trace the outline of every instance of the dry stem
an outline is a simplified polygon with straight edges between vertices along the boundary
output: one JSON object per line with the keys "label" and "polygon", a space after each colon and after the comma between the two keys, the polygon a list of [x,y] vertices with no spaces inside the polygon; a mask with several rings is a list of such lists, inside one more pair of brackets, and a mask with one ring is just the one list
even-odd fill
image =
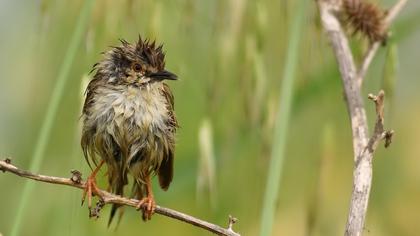
{"label": "dry stem", "polygon": [[387,131],[384,130],[384,104],[385,94],[383,90],[381,90],[377,96],[373,95],[374,94],[369,94],[368,97],[370,99],[375,103],[377,117],[375,125],[374,132],[368,143],[367,147],[366,148],[367,150],[373,153],[380,141],[385,139],[385,148],[387,148],[391,143],[394,132],[393,130]]}
{"label": "dry stem", "polygon": [[[336,15],[337,9],[339,5],[337,0],[317,0],[323,27],[328,36],[336,58],[339,68],[346,98],[347,107],[351,122],[353,141],[354,158],[355,164],[353,172],[353,187],[347,224],[346,225],[345,235],[357,236],[362,235],[363,231],[372,181],[372,162],[373,154],[379,142],[384,138],[386,147],[390,146],[393,131],[389,131],[385,132],[383,126],[383,104],[384,94],[382,90],[377,96],[369,96],[376,103],[377,119],[373,135],[369,139],[366,114],[361,93],[361,84],[368,68],[381,42],[374,43],[368,51],[360,69],[356,70],[355,64],[352,55],[347,38]],[[395,18],[406,2],[406,0],[400,0],[388,13],[386,23],[387,28]]]}
{"label": "dry stem", "polygon": [[[357,80],[360,88],[363,82],[363,78],[365,77],[369,67],[380,46],[381,46],[381,42],[374,42],[376,43],[371,44],[368,49],[365,55],[364,56],[357,75]],[[400,0],[391,8],[387,11],[387,14],[385,20],[385,29],[388,29],[393,21],[394,21],[396,17],[405,5],[407,2],[407,0]]]}
{"label": "dry stem", "polygon": [[[0,171],[12,173],[21,177],[43,182],[54,184],[65,185],[81,189],[85,189],[85,182],[82,181],[80,172],[73,170],[71,178],[65,178],[35,174],[18,168],[10,163],[10,158],[0,162]],[[218,235],[229,236],[241,236],[232,230],[232,226],[235,221],[230,218],[228,227],[227,229],[219,226],[196,218],[191,216],[168,208],[162,207],[157,205],[155,211],[158,214],[182,221],[209,231]],[[96,207],[90,211],[91,216],[98,216],[99,212],[104,204],[108,204],[115,203],[136,208],[139,202],[137,199],[130,199],[113,194],[103,190],[99,190],[103,197],[102,201],[99,201]]]}

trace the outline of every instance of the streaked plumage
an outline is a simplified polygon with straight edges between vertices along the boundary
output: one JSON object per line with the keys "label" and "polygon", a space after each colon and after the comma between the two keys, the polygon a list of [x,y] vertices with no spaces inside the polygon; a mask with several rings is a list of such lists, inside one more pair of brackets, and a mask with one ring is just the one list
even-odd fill
{"label": "streaked plumage", "polygon": [[[164,54],[162,50],[162,46],[156,47],[154,42],[143,41],[139,36],[139,41],[133,45],[121,39],[122,46],[114,47],[106,53],[103,60],[94,65],[95,76],[86,89],[86,98],[83,110],[83,127],[81,143],[87,161],[97,164],[99,160],[103,160],[108,168],[107,172],[110,191],[120,195],[124,195],[124,187],[128,182],[128,176],[132,176],[134,180],[133,192],[131,197],[141,199],[147,196],[147,184],[151,188],[149,178],[157,173],[161,188],[167,190],[173,178],[173,164],[175,140],[175,133],[178,126],[174,113],[174,99],[169,86],[162,81],[166,79],[176,79],[175,75],[165,70]],[[118,206],[112,207],[110,222],[116,210]]]}

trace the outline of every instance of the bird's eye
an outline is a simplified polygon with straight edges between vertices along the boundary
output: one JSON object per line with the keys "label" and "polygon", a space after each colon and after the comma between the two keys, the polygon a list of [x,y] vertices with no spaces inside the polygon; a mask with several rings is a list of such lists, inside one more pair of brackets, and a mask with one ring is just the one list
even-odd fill
{"label": "bird's eye", "polygon": [[141,72],[142,70],[142,66],[138,63],[136,62],[132,64],[132,69],[136,72]]}

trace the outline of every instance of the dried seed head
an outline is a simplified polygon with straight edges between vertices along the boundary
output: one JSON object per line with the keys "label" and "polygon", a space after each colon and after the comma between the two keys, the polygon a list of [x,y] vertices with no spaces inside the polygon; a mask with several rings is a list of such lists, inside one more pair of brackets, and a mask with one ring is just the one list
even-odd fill
{"label": "dried seed head", "polygon": [[344,0],[343,5],[344,11],[346,15],[345,20],[347,26],[353,30],[353,34],[360,33],[369,39],[370,43],[376,42],[378,41],[385,42],[387,37],[387,33],[384,24],[385,12],[376,5],[372,3],[361,0]]}

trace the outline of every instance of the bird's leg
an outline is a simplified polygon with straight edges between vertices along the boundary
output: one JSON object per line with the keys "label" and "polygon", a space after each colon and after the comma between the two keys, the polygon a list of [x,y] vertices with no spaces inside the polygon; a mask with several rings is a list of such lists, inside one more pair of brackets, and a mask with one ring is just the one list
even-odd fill
{"label": "bird's leg", "polygon": [[143,220],[150,220],[152,215],[154,214],[156,203],[153,196],[151,180],[150,176],[149,175],[146,179],[146,188],[147,196],[142,198],[139,202],[137,206],[137,209],[142,209],[143,213]]}
{"label": "bird's leg", "polygon": [[90,210],[92,203],[92,196],[93,194],[98,196],[101,197],[100,190],[97,186],[96,183],[96,176],[98,172],[104,163],[106,161],[102,160],[99,164],[93,171],[86,181],[84,190],[82,198],[82,206],[84,202],[87,195],[88,201],[88,206]]}

